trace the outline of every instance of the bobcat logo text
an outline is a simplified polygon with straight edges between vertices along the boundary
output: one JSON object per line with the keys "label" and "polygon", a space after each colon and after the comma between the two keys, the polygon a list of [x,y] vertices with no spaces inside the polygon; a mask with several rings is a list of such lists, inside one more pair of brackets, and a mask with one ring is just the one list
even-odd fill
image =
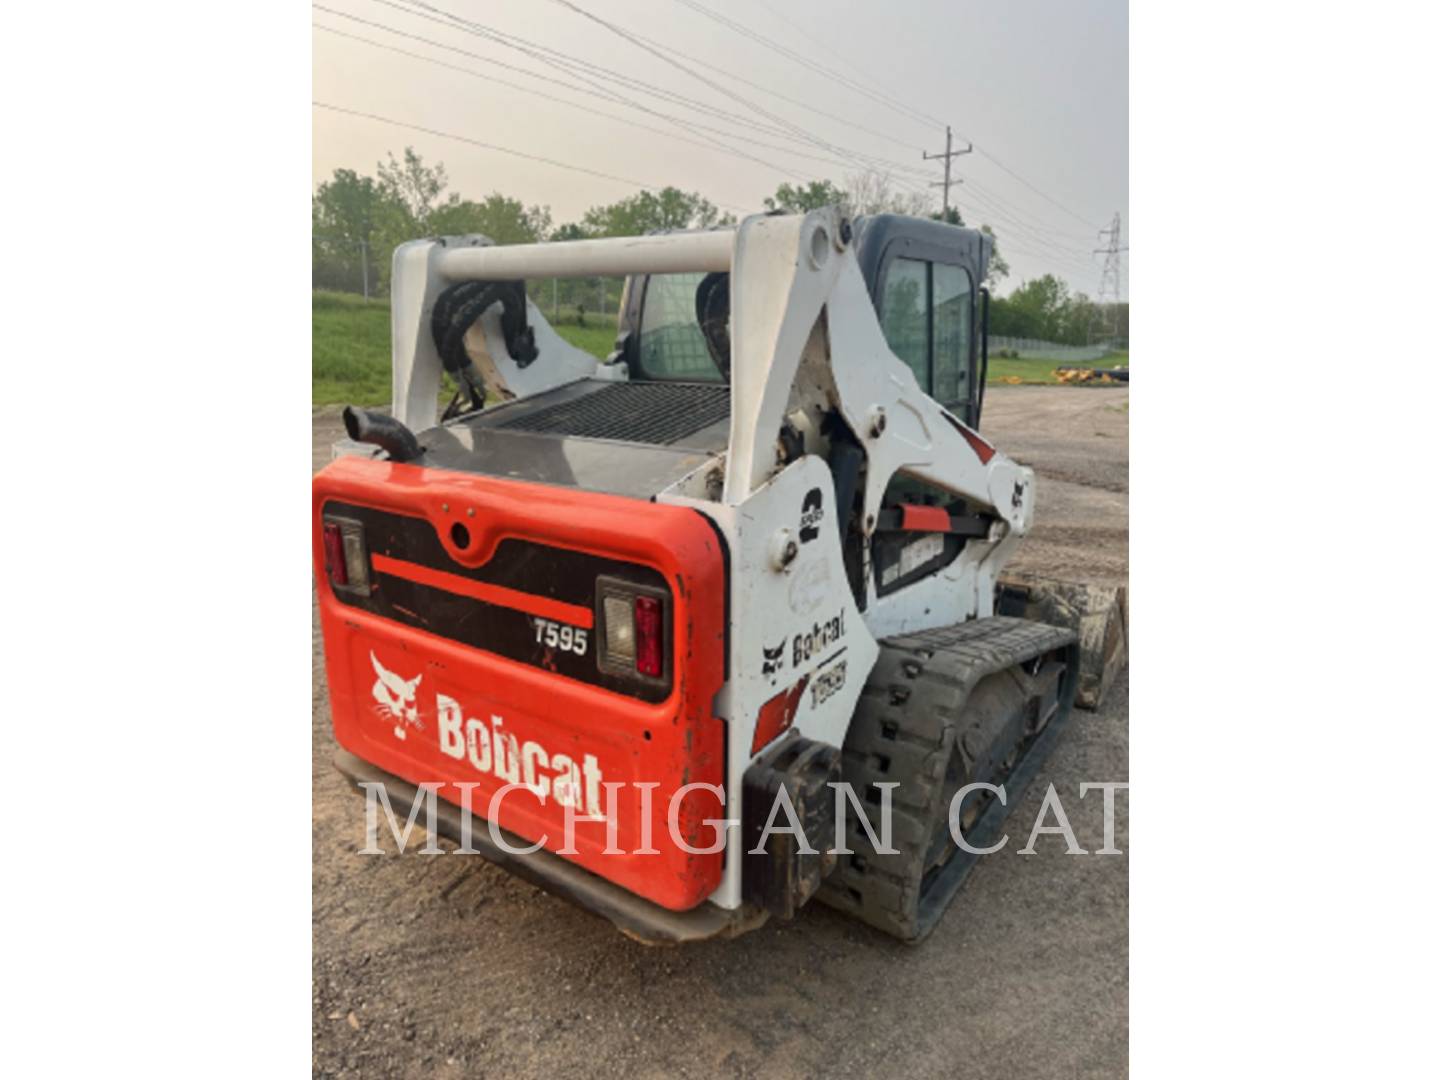
{"label": "bobcat logo text", "polygon": [[836,616],[822,623],[815,623],[809,632],[795,634],[793,641],[792,666],[797,668],[823,650],[839,641],[845,635],[844,608]]}

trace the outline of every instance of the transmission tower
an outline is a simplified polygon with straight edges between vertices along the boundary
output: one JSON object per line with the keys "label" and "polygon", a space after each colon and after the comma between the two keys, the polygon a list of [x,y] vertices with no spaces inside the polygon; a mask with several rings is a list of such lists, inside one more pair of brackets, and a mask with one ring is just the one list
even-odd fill
{"label": "transmission tower", "polygon": [[1111,306],[1108,330],[1112,338],[1118,336],[1118,316],[1121,293],[1121,276],[1120,255],[1128,250],[1128,246],[1120,246],[1121,229],[1121,213],[1116,212],[1109,226],[1099,231],[1098,236],[1105,246],[1093,250],[1106,256],[1102,270],[1097,298],[1097,303],[1103,311],[1108,300]]}

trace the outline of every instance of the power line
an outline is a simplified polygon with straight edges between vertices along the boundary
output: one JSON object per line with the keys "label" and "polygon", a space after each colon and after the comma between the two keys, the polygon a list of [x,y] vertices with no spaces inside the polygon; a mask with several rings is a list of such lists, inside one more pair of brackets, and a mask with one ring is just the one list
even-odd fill
{"label": "power line", "polygon": [[654,46],[666,49],[692,63],[718,73],[734,81],[758,90],[810,112],[845,125],[858,131],[912,150],[924,150],[921,146],[912,141],[899,138],[892,134],[866,127],[856,123],[852,118],[829,112],[776,90],[745,78],[726,67],[710,63],[693,55],[635,32],[636,37]]}
{"label": "power line", "polygon": [[855,63],[827,46],[812,32],[790,19],[765,0],[760,0],[761,5],[774,17],[783,22],[804,37],[806,41],[818,47],[843,64],[863,79],[868,79],[876,93],[885,93],[884,89]]}
{"label": "power line", "polygon": [[[504,32],[444,10],[422,0],[372,0],[378,3],[518,51],[548,66],[556,67],[583,81],[590,89],[579,92],[598,94],[619,104],[645,112],[691,131],[701,128],[729,138],[744,138],[733,133],[705,127],[653,109],[620,94],[612,86],[618,84],[753,130],[793,138],[797,136],[818,147],[853,158],[871,158],[825,142],[779,117],[772,117],[781,127],[760,123],[750,117],[725,110],[619,72]],[[753,112],[765,112],[752,103],[731,94]],[[606,82],[597,82],[588,72],[593,72]],[[525,72],[532,77],[540,77],[531,72]]]}
{"label": "power line", "polygon": [[[1046,263],[1064,269],[1081,278],[1087,278],[1094,272],[1094,265],[1081,257],[1038,245],[1021,232],[1008,230],[1002,221],[996,233],[997,239],[1002,242],[1006,250],[1019,252]],[[983,222],[984,226],[992,224],[992,219]]]}
{"label": "power line", "polygon": [[1015,179],[1066,213],[1088,226],[1093,226],[1093,221],[1071,210],[1056,200],[1005,165],[992,155],[981,148],[977,148],[977,152]]}
{"label": "power line", "polygon": [[1062,247],[1088,252],[1092,240],[1089,234],[1068,232],[1038,223],[1030,212],[1018,206],[976,181],[971,177],[967,177],[965,191],[983,196],[989,203],[1000,207],[1011,214],[1029,219],[1025,226],[1036,235]]}
{"label": "power line", "polygon": [[[806,154],[789,147],[779,147],[730,132],[724,132],[656,110],[618,94],[589,77],[582,71],[575,70],[576,66],[594,71],[612,80],[646,88],[668,100],[717,116],[727,122],[736,123],[746,122],[746,118],[707,105],[686,97],[623,75],[546,47],[525,41],[448,13],[420,0],[407,0],[410,4],[443,17],[439,18],[389,0],[375,0],[412,16],[438,22],[453,29],[459,29],[508,48],[514,48],[550,66],[559,67],[584,81],[591,89],[570,84],[472,52],[405,32],[381,23],[376,23],[316,4],[317,9],[439,48],[469,56],[523,75],[528,78],[544,79],[551,85],[557,85],[581,94],[597,93],[606,99],[648,113],[684,129],[698,133],[702,130],[711,131],[729,138],[738,139],[795,156],[841,164],[832,158],[822,158]],[[632,125],[653,133],[663,135],[706,148],[728,153],[771,169],[784,172],[783,167],[753,156],[716,140],[698,141],[636,123],[620,117],[526,87],[521,87],[469,69],[443,63],[437,59],[399,49],[325,27],[320,28],[369,44],[477,77],[487,78],[519,90],[531,92],[561,104],[566,104],[603,117]],[[568,164],[554,159],[528,154],[465,137],[405,123],[384,117],[317,103],[319,106],[442,137],[449,138],[506,153],[609,179],[615,180],[643,188],[658,187],[662,185],[647,185],[631,179]],[[1008,245],[1019,251],[1047,261],[1078,266],[1081,261],[1069,250],[1040,234],[1036,228],[1018,219],[1013,219],[1014,228],[1026,231],[1014,233],[1008,238]],[[850,154],[854,157],[885,165],[899,165],[875,156],[837,148],[837,152]],[[913,191],[923,190],[913,181],[909,181],[902,176],[896,179],[897,183]],[[749,122],[748,126],[764,131],[777,131],[773,128]],[[753,104],[739,96],[726,93],[753,109]],[[807,141],[829,148],[830,144],[807,137]],[[1010,216],[996,212],[996,220],[1004,221]],[[727,209],[746,212],[743,208],[722,204]],[[776,116],[777,122],[787,124],[793,131],[794,125]],[[637,37],[621,30],[616,28],[622,37]],[[769,93],[775,93],[752,83],[756,88]],[[904,167],[909,174],[919,172],[908,167]],[[1024,241],[1032,232],[1029,245]],[[714,83],[699,77],[713,87]],[[1043,250],[1037,251],[1032,245],[1037,245]],[[573,4],[566,4],[581,13]],[[646,43],[658,47],[658,43]]]}
{"label": "power line", "polygon": [[[463,136],[370,113],[312,100],[312,106],[338,113],[370,120],[471,145],[516,157],[625,184],[645,190],[660,190],[669,185],[646,183],[633,179],[506,147]],[[748,208],[716,203],[722,208],[743,213],[751,213]]]}
{"label": "power line", "polygon": [[[421,0],[406,0],[405,4],[390,0],[371,0],[376,3],[393,8],[413,17],[425,19],[522,53],[548,66],[555,67],[585,82],[589,89],[583,91],[638,108],[645,108],[623,97],[611,86],[595,80],[587,72],[592,72],[612,83],[647,92],[672,103],[678,104],[732,123],[770,134],[789,134],[783,131],[615,71],[442,10]],[[525,72],[532,77],[548,78],[533,72]]]}
{"label": "power line", "polygon": [[[407,32],[387,24],[365,19],[348,13],[339,11],[318,3],[312,3],[312,7],[318,10],[370,26],[398,36],[423,43],[437,48],[483,61],[488,65],[499,67],[527,77],[543,81],[549,86],[556,86],[589,96],[596,94],[598,89],[604,99],[671,121],[685,128],[713,132],[728,138],[740,139],[773,149],[781,149],[770,144],[748,139],[744,136],[699,124],[694,121],[683,121],[676,117],[651,109],[587,80],[584,86],[577,85],[558,80],[550,75],[527,70],[494,58]],[[375,2],[396,8],[408,14],[477,36],[487,40],[494,40],[488,35],[480,32],[483,28],[466,25],[455,25],[448,21],[418,12],[411,11],[387,0],[375,0]],[[751,124],[757,130],[786,134],[764,126]],[[568,71],[564,66],[541,57],[536,58]],[[379,47],[389,48],[378,43],[357,36],[356,40],[366,41]],[[517,48],[507,42],[496,40],[492,43],[500,44],[504,47]],[[501,81],[491,76],[474,73],[479,76]],[[575,103],[568,103],[581,108],[585,107]],[[406,55],[419,56],[419,54],[406,53]],[[735,117],[737,121],[744,118]],[[583,74],[576,77],[584,78]],[[532,90],[529,92],[540,93]]]}
{"label": "power line", "polygon": [[[733,20],[717,13],[694,0],[675,0],[680,4],[713,20],[839,83],[889,106],[897,112],[915,119],[932,122],[938,126],[942,121],[913,109],[887,95],[866,90],[852,80],[818,64],[809,61],[800,54]],[[1059,209],[1090,227],[1094,227],[1093,221],[1075,212],[1026,179],[983,148],[976,146],[975,151],[1006,173]]]}
{"label": "power line", "polygon": [[[785,174],[785,167],[731,147],[716,140],[691,139],[677,133],[656,128],[469,68],[446,63],[437,58],[399,48],[317,23],[317,29],[473,77],[483,79],[656,134],[702,148],[724,153]],[[312,5],[318,10],[382,30],[386,33],[485,62],[532,78],[543,78],[534,73],[474,52],[403,31],[391,26],[347,14],[318,3]],[[696,122],[686,122],[621,98],[619,103],[674,122],[687,130],[712,131],[759,146],[815,161],[837,162],[788,147],[781,147],[732,133],[725,133]],[[1047,251],[1042,255],[1022,245],[1030,229],[1025,223],[1002,212],[993,215],[997,222],[1025,231],[1012,234],[1015,249],[1060,262],[1067,257],[1061,250]],[[549,84],[585,94],[585,88],[544,76]],[[1047,249],[1055,245],[1044,236],[1035,236],[1033,242]],[[916,191],[924,189],[901,180],[902,185]]]}
{"label": "power line", "polygon": [[967,219],[974,219],[1000,228],[1007,247],[1061,265],[1067,265],[1072,272],[1088,277],[1095,267],[1088,246],[1082,248],[1058,241],[1042,233],[1026,221],[991,203],[989,195],[982,195],[979,186],[967,180],[965,190],[973,211],[964,213]]}
{"label": "power line", "polygon": [[[731,148],[714,140],[691,139],[673,132],[654,127],[488,74],[475,69],[447,63],[437,58],[414,52],[318,23],[311,23],[316,29],[476,78],[488,81],[646,131],[705,149],[741,158],[780,173],[793,175],[783,166]],[[757,140],[742,139],[753,144],[811,160],[835,163],[833,159],[804,154],[789,147],[777,146]],[[488,58],[397,30],[390,31],[402,36],[483,60]],[[580,89],[561,82],[557,84],[568,89]],[[329,12],[323,5],[315,4],[316,9]]]}
{"label": "power line", "polygon": [[[519,84],[473,68],[450,64],[434,57],[404,49],[312,21],[315,28],[331,34],[530,94],[645,131],[713,151],[731,155],[797,179],[809,180],[814,177],[800,177],[787,167],[746,153],[714,139],[693,139]],[[588,88],[538,74],[477,53],[330,8],[321,3],[311,3],[315,10],[350,20],[403,38],[481,61],[532,78],[544,80],[547,85],[589,95]],[[806,153],[791,146],[783,146],[679,118],[647,107],[622,97],[610,97],[616,103],[671,122],[689,131],[708,132],[776,152],[816,162],[843,165],[850,164],[835,158]]]}
{"label": "power line", "polygon": [[975,209],[974,216],[987,219],[987,223],[1000,224],[1015,231],[1007,234],[1028,240],[1034,246],[1078,263],[1086,262],[1090,257],[1089,247],[1082,248],[1069,243],[1063,243],[1035,230],[1028,222],[991,203],[988,195],[982,195],[978,186],[967,181],[966,190]]}
{"label": "power line", "polygon": [[[928,175],[913,167],[879,156],[847,148],[816,136],[808,130],[736,93],[680,62],[675,57],[681,57],[759,90],[863,131],[869,131],[842,118],[818,109],[766,87],[689,56],[592,13],[570,0],[553,0],[558,4],[594,22],[741,105],[768,118],[787,132],[825,150],[848,157],[854,166],[923,177],[928,182]],[[915,189],[913,181],[905,185]],[[902,145],[910,144],[891,138]]]}
{"label": "power line", "polygon": [[699,81],[713,90],[759,113],[787,130],[796,136],[832,152],[844,155],[845,151],[817,138],[798,125],[770,111],[687,66],[665,51],[655,47],[620,26],[589,11],[570,0],[554,0],[554,2],[595,23],[673,67]]}
{"label": "power line", "polygon": [[756,31],[693,0],[675,0],[681,5],[728,28],[734,32],[763,46],[874,101],[923,124],[938,126],[944,124],[941,120],[915,109],[882,92],[868,88],[830,68],[824,66]]}
{"label": "power line", "polygon": [[1005,251],[1022,254],[1057,270],[1066,273],[1076,280],[1082,281],[1088,278],[1094,271],[1093,265],[1086,265],[1074,257],[1062,257],[1048,251],[1034,249],[1021,240],[1017,240],[1014,234],[999,233],[995,236],[1003,245]]}

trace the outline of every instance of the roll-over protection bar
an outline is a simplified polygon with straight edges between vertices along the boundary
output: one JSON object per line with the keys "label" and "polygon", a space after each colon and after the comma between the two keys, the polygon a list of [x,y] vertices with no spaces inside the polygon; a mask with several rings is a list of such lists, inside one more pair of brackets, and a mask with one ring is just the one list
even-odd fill
{"label": "roll-over protection bar", "polygon": [[440,274],[449,281],[574,278],[655,273],[730,271],[735,240],[735,229],[523,245],[455,247],[444,251],[437,257]]}

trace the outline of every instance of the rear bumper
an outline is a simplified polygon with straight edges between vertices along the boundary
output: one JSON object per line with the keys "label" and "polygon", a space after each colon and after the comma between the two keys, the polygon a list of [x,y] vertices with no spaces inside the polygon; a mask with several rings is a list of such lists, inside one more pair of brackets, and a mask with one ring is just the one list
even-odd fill
{"label": "rear bumper", "polygon": [[[470,817],[470,844],[481,856],[529,882],[609,920],[622,933],[645,944],[675,944],[737,935],[759,927],[767,920],[767,914],[749,906],[727,911],[707,902],[686,912],[675,912],[647,900],[559,856],[543,849],[527,854],[513,854],[493,842],[487,821],[444,799],[437,799],[436,831],[454,843],[460,843],[462,818]],[[392,806],[411,806],[418,787],[341,749],[334,758],[334,766],[353,786],[358,795],[365,795],[361,783],[383,783]],[[512,847],[525,847],[524,839],[500,828],[501,837]]]}

